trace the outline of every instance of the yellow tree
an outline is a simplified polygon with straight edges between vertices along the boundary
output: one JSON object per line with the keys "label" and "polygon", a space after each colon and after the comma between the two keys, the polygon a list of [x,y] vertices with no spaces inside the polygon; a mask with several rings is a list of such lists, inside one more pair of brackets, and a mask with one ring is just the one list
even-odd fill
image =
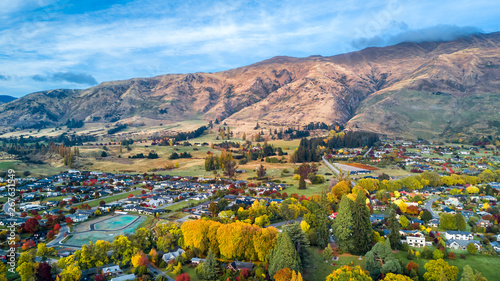
{"label": "yellow tree", "polygon": [[333,271],[330,275],[327,276],[326,281],[340,281],[347,280],[366,281],[370,281],[374,280],[370,277],[369,273],[358,265],[359,266],[353,267],[355,268],[348,266],[343,266],[338,269]]}
{"label": "yellow tree", "polygon": [[441,273],[442,271],[448,280],[456,280],[459,271],[456,266],[451,266],[446,262],[442,259],[435,260],[431,260],[423,266],[428,271],[424,275],[424,280],[429,281],[441,281]]}
{"label": "yellow tree", "polygon": [[411,278],[405,275],[390,273],[388,273],[383,280],[384,281],[414,281]]}
{"label": "yellow tree", "polygon": [[141,251],[139,251],[131,258],[131,262],[133,266],[134,267],[143,266],[147,266],[148,262],[148,259],[146,255]]}
{"label": "yellow tree", "polygon": [[157,251],[153,248],[152,248],[149,253],[149,255],[151,263],[156,264],[157,260],[157,255],[158,257]]}

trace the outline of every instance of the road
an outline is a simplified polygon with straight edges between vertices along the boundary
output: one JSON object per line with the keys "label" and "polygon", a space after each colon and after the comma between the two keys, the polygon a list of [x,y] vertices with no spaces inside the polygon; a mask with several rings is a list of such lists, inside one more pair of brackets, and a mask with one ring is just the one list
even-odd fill
{"label": "road", "polygon": [[47,246],[50,247],[55,246],[61,242],[65,237],[64,238],[64,234],[69,232],[69,227],[66,225],[63,226],[62,225],[58,235],[55,239],[47,243]]}
{"label": "road", "polygon": [[[332,170],[336,175],[339,175],[340,171],[333,165],[329,162],[328,161],[323,155],[322,158],[322,159],[326,166]],[[351,179],[351,185],[354,187],[356,184],[353,179],[352,181]]]}
{"label": "road", "polygon": [[432,204],[439,198],[435,198],[431,200],[429,200],[424,204],[424,208],[428,210],[432,215],[433,218],[439,218],[439,217],[432,209]]}
{"label": "road", "polygon": [[295,220],[284,221],[276,223],[269,225],[270,226],[276,227],[276,228],[285,224],[287,224],[291,223],[296,222],[300,223],[302,221],[302,217],[299,217]]}
{"label": "road", "polygon": [[[10,204],[7,204],[8,200],[4,205],[3,203],[3,212],[8,215],[10,215],[11,212],[14,213],[15,216],[20,217],[21,213],[17,212],[15,212],[15,206],[14,209],[10,209]],[[9,198],[9,199],[11,202],[17,199],[18,198]]]}
{"label": "road", "polygon": [[150,264],[148,264],[148,268],[151,274],[152,272],[152,275],[153,273],[155,280],[158,275],[162,275],[166,277],[168,281],[175,281],[175,280],[162,272],[162,271],[155,267]]}
{"label": "road", "polygon": [[367,158],[366,157],[370,152],[372,149],[372,147],[370,147],[368,151],[363,155],[363,158]]}

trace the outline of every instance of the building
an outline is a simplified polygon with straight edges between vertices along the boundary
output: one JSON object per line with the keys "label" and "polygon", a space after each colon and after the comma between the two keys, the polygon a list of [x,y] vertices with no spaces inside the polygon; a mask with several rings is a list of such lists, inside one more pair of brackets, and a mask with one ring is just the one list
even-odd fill
{"label": "building", "polygon": [[423,247],[426,245],[425,241],[425,237],[421,236],[408,236],[407,235],[406,240],[402,240],[402,243],[405,243],[413,247]]}
{"label": "building", "polygon": [[177,251],[173,252],[165,253],[162,258],[166,263],[167,263],[172,260],[173,260],[177,257],[181,255],[185,252],[183,249],[179,248]]}
{"label": "building", "polygon": [[247,269],[251,271],[253,269],[254,265],[253,263],[246,262],[242,262],[235,260],[228,265],[228,269],[230,269],[234,271],[242,270],[243,269]]}
{"label": "building", "polygon": [[127,274],[129,275],[124,275],[112,278],[111,281],[127,281],[136,279],[136,276],[133,274]]}
{"label": "building", "polygon": [[105,276],[109,276],[121,274],[124,272],[120,269],[119,265],[115,265],[117,266],[106,267],[102,269],[102,274]]}
{"label": "building", "polygon": [[478,251],[481,250],[481,245],[479,241],[475,240],[458,240],[452,239],[445,242],[445,243],[448,248],[459,250],[466,250],[468,245],[471,243],[476,247]]}
{"label": "building", "polygon": [[473,235],[471,232],[459,231],[447,231],[443,233],[445,234],[444,235],[447,240],[471,240],[473,239]]}

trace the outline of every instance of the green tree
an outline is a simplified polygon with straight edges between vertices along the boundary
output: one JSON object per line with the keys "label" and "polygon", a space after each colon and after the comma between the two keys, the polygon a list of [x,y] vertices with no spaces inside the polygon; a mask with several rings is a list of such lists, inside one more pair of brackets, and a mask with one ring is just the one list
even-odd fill
{"label": "green tree", "polygon": [[477,254],[477,249],[475,245],[473,243],[469,243],[466,248],[469,254],[474,255],[476,252]]}
{"label": "green tree", "polygon": [[401,246],[400,233],[399,235],[400,229],[400,224],[396,216],[396,211],[393,209],[391,209],[387,222],[390,233],[388,236],[392,248],[395,249],[399,249]]}
{"label": "green tree", "polygon": [[283,231],[278,237],[277,245],[275,249],[272,253],[272,255],[269,266],[269,275],[273,276],[280,270],[284,268],[288,268],[295,271],[299,271],[300,266],[299,263],[299,257],[295,248],[293,245],[289,235],[287,231]]}
{"label": "green tree", "polygon": [[210,248],[205,261],[203,264],[203,272],[204,274],[203,279],[208,280],[214,280],[216,279],[218,275],[217,264],[217,260],[214,253],[211,248]]}
{"label": "green tree", "polygon": [[440,250],[439,249],[435,249],[433,252],[433,258],[437,260],[438,259],[442,259],[444,257],[444,253]]}
{"label": "green tree", "polygon": [[441,272],[443,272],[447,280],[456,280],[459,271],[456,266],[451,266],[446,262],[443,259],[431,260],[423,266],[428,271],[424,275],[424,281],[441,281]]}
{"label": "green tree", "polygon": [[401,274],[403,270],[401,265],[392,252],[390,241],[386,241],[375,244],[371,250],[365,255],[366,263],[366,267],[373,279],[377,279],[381,277],[381,274],[393,273],[397,274]]}
{"label": "green tree", "polygon": [[451,214],[448,214],[443,212],[440,216],[440,227],[446,230],[455,230],[457,229],[455,215]]}
{"label": "green tree", "polygon": [[334,253],[331,247],[330,246],[329,244],[327,247],[326,246],[322,253],[323,258],[328,261],[331,260],[334,254]]}
{"label": "green tree", "polygon": [[305,234],[297,221],[293,223],[288,225],[283,226],[283,231],[287,232],[288,236],[289,236],[291,241],[294,246],[298,256],[299,256],[299,269],[301,269],[309,259],[309,253],[307,249],[310,245],[309,239],[306,233]]}
{"label": "green tree", "polygon": [[339,205],[338,213],[336,218],[334,222],[334,233],[336,238],[336,242],[337,242],[341,250],[345,252],[350,252],[353,246],[352,241],[352,230],[353,224],[351,203],[352,201],[345,195],[343,195]]}
{"label": "green tree", "polygon": [[329,243],[330,239],[329,228],[328,224],[329,220],[328,216],[330,212],[329,202],[325,193],[322,193],[320,201],[320,207],[316,213],[316,218],[317,226],[316,231],[318,239],[318,247],[322,248],[326,247]]}
{"label": "green tree", "polygon": [[464,218],[462,214],[460,212],[455,215],[456,223],[456,228],[461,231],[467,230],[466,229],[466,223]]}
{"label": "green tree", "polygon": [[424,222],[428,223],[426,222],[430,221],[433,217],[430,211],[426,210],[424,210],[421,216],[421,218]]}
{"label": "green tree", "polygon": [[363,192],[359,191],[357,195],[352,212],[353,227],[352,228],[352,241],[353,247],[351,253],[358,255],[363,255],[370,250],[373,236],[373,232],[372,227],[370,220],[370,212],[366,204],[366,198]]}

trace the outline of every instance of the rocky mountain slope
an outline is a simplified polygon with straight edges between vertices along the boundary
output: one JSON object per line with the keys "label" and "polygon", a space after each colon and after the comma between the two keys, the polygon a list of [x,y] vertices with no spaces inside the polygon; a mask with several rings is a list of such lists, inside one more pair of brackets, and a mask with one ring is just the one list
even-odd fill
{"label": "rocky mountain slope", "polygon": [[277,57],[244,67],[216,73],[199,73],[180,75],[168,75],[109,82],[84,90],[56,90],[34,93],[0,106],[0,126],[29,127],[51,126],[63,124],[69,119],[108,123],[141,120],[147,124],[168,123],[192,119],[216,120],[219,116],[229,124],[267,124],[271,126],[285,126],[306,124],[310,122],[341,123],[352,129],[378,132],[383,134],[416,137],[442,137],[458,134],[498,134],[500,129],[500,38],[500,33],[474,35],[448,42],[406,43],[380,48],[369,48],[356,52],[329,57],[313,56],[305,58]]}

